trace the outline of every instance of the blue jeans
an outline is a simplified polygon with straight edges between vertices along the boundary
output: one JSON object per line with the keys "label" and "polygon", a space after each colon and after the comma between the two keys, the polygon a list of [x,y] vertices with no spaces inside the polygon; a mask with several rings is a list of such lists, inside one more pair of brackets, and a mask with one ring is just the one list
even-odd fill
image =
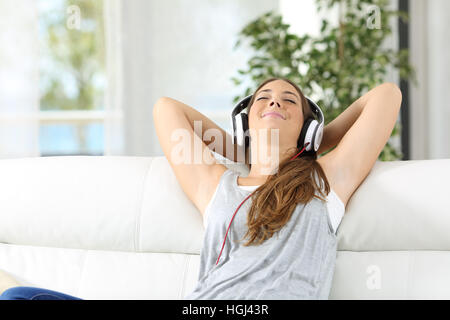
{"label": "blue jeans", "polygon": [[0,300],[83,300],[78,298],[65,294],[45,289],[30,287],[15,287],[5,290],[1,296],[0,294]]}

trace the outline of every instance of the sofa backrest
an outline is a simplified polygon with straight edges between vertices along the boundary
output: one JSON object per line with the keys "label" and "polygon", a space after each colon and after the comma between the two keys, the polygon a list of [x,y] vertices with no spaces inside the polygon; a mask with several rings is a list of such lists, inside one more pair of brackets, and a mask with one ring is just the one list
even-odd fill
{"label": "sofa backrest", "polygon": [[[200,213],[182,191],[170,166],[165,157],[53,157],[0,160],[0,268],[10,273],[25,285],[43,287],[90,299],[181,299],[193,288],[197,280],[200,254],[204,230]],[[330,299],[415,298],[439,297],[450,298],[449,254],[450,246],[450,212],[446,203],[450,176],[450,160],[428,160],[430,161],[378,162],[347,204],[346,213],[338,230],[338,257]],[[226,165],[245,176],[247,171],[241,164]]]}

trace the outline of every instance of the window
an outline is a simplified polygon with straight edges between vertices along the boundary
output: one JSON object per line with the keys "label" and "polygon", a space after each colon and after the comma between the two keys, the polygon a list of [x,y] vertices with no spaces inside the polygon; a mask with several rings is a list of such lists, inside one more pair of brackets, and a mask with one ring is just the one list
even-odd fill
{"label": "window", "polygon": [[96,155],[103,155],[104,115],[104,94],[106,85],[103,14],[103,0],[39,0],[40,84],[40,126],[39,139],[41,156]]}

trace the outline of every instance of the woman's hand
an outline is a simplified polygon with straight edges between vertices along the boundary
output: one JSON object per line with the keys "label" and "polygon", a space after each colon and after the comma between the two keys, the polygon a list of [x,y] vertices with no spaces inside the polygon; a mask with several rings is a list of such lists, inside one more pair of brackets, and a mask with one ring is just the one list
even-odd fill
{"label": "woman's hand", "polygon": [[338,145],[341,140],[347,132],[352,126],[361,114],[364,107],[371,98],[387,84],[382,84],[369,91],[354,102],[347,108],[337,117],[324,128],[322,142],[316,155],[320,155],[323,153],[331,151],[331,149]]}
{"label": "woman's hand", "polygon": [[[229,160],[237,163],[237,145],[232,144],[232,139],[231,135],[221,128],[213,121],[203,114],[190,106],[174,99],[165,97],[171,104],[181,109],[186,116],[188,118],[192,128],[197,136],[207,145],[209,149]],[[219,142],[215,140],[219,138]],[[214,140],[209,138],[214,137]]]}

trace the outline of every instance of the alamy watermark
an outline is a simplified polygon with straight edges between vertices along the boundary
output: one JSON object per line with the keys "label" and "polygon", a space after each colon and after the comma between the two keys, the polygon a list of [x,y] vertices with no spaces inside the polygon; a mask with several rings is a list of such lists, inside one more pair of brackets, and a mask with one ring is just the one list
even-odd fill
{"label": "alamy watermark", "polygon": [[68,18],[67,19],[66,25],[69,30],[74,30],[72,29],[80,30],[81,28],[81,10],[79,6],[75,5],[70,5],[67,9]]}
{"label": "alamy watermark", "polygon": [[366,25],[368,29],[381,29],[381,10],[378,6],[374,5],[368,5],[366,9],[366,16],[368,17],[366,21]]}
{"label": "alamy watermark", "polygon": [[377,265],[371,265],[366,268],[366,273],[370,274],[369,275],[366,281],[366,287],[370,290],[380,290],[381,288],[381,268]]}
{"label": "alamy watermark", "polygon": [[[236,155],[231,139],[231,134],[224,137],[221,131],[217,129],[208,129],[203,133],[201,121],[194,121],[194,136],[192,130],[181,128],[175,129],[172,133],[170,138],[171,142],[177,142],[173,147],[171,152],[170,159],[173,164],[213,164],[217,162],[211,151],[213,151],[223,156],[226,164],[231,164],[236,163],[229,159],[236,159],[238,163],[245,163],[245,150],[242,148],[237,148]],[[250,147],[249,163],[252,164],[258,163],[261,167],[260,174],[265,175],[269,175],[277,172],[279,160],[279,129],[250,129],[244,133],[244,137],[251,137],[256,140],[251,149]],[[211,141],[206,148],[202,148],[202,141]],[[225,148],[224,141],[228,147],[229,148]]]}

